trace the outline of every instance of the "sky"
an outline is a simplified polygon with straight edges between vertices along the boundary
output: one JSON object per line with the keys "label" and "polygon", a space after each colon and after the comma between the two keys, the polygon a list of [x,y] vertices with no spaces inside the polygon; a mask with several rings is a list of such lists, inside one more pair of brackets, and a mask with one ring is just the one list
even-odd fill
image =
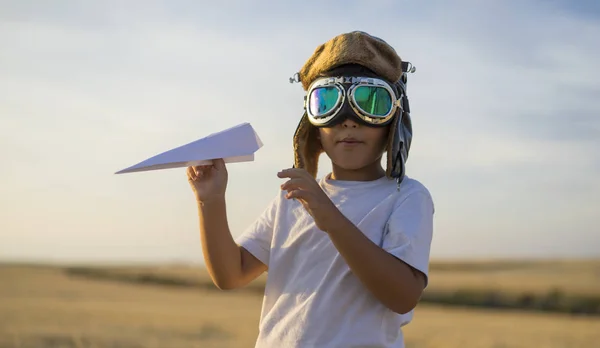
{"label": "sky", "polygon": [[[264,143],[253,162],[230,164],[227,194],[229,223],[234,237],[240,234],[278,193],[281,182],[275,173],[293,164],[292,137],[303,110],[303,87],[288,82],[318,45],[343,32],[362,30],[384,39],[417,68],[409,77],[408,88],[414,131],[407,175],[423,183],[432,193],[436,209],[431,259],[599,257],[600,251],[600,5],[594,1],[440,1],[252,1],[4,1],[0,2],[0,260],[43,262],[169,262],[202,263],[195,201],[183,168],[117,175],[113,173],[161,152],[244,122],[250,122]],[[319,178],[331,169],[326,157],[321,157]]]}

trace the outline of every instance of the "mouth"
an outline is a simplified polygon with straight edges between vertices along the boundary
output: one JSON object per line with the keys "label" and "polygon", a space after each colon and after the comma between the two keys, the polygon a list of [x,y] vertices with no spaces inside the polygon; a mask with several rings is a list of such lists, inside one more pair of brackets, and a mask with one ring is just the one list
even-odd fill
{"label": "mouth", "polygon": [[351,137],[347,137],[343,139],[338,141],[337,143],[344,144],[359,144],[363,143],[363,142],[357,139]]}

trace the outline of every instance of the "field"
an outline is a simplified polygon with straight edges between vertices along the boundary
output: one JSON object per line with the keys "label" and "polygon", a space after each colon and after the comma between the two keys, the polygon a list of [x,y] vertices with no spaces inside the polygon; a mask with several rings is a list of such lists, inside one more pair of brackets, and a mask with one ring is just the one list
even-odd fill
{"label": "field", "polygon": [[[265,278],[258,279],[246,289],[229,292],[215,290],[203,269],[180,266],[149,267],[71,268],[0,264],[0,348],[11,347],[35,348],[64,347],[130,348],[138,347],[252,347],[256,336],[261,300],[260,291]],[[408,348],[442,347],[485,348],[534,347],[600,347],[600,316],[530,311],[459,307],[423,303],[418,306],[414,320],[405,330]],[[592,296],[600,294],[600,261],[556,261],[531,263],[523,262],[433,263],[430,292],[451,292],[457,289],[517,295],[544,296],[548,293],[560,293],[563,297]]]}

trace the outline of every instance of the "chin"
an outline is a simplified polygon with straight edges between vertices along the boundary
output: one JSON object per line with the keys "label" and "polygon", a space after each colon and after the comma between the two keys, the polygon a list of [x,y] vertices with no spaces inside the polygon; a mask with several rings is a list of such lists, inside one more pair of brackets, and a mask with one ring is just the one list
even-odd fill
{"label": "chin", "polygon": [[346,158],[336,158],[331,161],[337,166],[345,170],[359,170],[364,168],[368,166],[369,165],[368,161],[362,160],[359,158],[347,158],[347,156],[343,156]]}

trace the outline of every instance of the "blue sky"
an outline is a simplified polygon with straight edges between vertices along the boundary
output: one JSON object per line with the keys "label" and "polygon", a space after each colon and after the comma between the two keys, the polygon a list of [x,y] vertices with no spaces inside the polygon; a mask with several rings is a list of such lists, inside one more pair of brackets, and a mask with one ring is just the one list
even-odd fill
{"label": "blue sky", "polygon": [[[235,236],[243,231],[279,191],[277,171],[292,165],[292,136],[302,111],[302,87],[287,81],[321,43],[342,32],[362,29],[386,40],[417,67],[408,84],[415,134],[408,164],[408,175],[424,183],[431,190],[437,209],[431,258],[600,256],[600,188],[600,68],[600,6],[594,1],[461,1],[451,2],[364,1],[296,2],[99,1],[95,2],[59,1],[0,1],[0,192],[0,259],[62,261],[171,261],[200,262],[202,258],[194,200],[182,169],[120,175],[112,173],[163,151],[242,122],[250,122],[266,145],[256,154],[256,162],[231,165],[228,192],[230,225]],[[326,156],[321,158],[320,177],[330,169]]]}

